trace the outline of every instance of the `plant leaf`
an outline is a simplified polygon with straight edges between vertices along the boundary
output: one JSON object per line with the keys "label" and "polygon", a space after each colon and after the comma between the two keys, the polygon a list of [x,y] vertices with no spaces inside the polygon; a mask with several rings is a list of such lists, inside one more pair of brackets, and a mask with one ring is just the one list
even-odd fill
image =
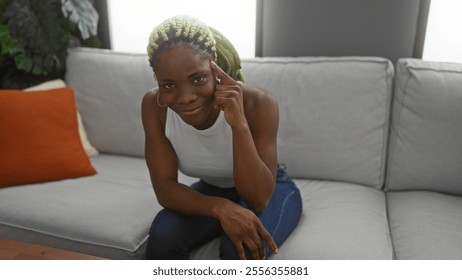
{"label": "plant leaf", "polygon": [[81,34],[82,39],[86,40],[92,36],[97,36],[97,27],[99,16],[97,12],[94,8],[91,2],[87,0],[61,0],[62,5],[62,9],[63,15],[67,18],[73,23],[77,25]]}
{"label": "plant leaf", "polygon": [[7,26],[3,24],[0,24],[0,57],[1,57],[8,54],[11,48],[14,44],[14,40],[11,37]]}
{"label": "plant leaf", "polygon": [[[65,52],[70,32],[70,27],[66,20],[61,13],[61,4],[59,0],[14,0],[4,13],[4,18],[12,35],[23,49],[23,52],[9,53],[13,56],[19,55],[19,57],[15,57],[15,62],[18,68],[25,71],[42,74],[59,72],[63,70],[65,57]],[[42,58],[49,54],[55,57],[59,57],[59,59],[47,60]]]}
{"label": "plant leaf", "polygon": [[14,56],[15,64],[17,68],[17,69],[22,70],[26,72],[31,72],[33,68],[33,62],[31,58],[27,56],[23,53],[18,53],[18,54]]}

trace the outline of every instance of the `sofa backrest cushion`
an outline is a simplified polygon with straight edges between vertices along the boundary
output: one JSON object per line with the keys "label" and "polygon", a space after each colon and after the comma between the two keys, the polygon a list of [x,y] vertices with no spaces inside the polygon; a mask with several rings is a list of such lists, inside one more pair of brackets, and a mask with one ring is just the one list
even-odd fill
{"label": "sofa backrest cushion", "polygon": [[147,91],[157,85],[145,54],[137,54],[119,53],[108,50],[82,48],[70,49],[67,64],[66,80],[69,86],[74,88],[78,107],[90,142],[102,153],[116,154],[143,157],[144,153],[144,135],[140,111],[142,98]]}
{"label": "sofa backrest cushion", "polygon": [[462,64],[457,64],[425,61],[414,59],[400,59],[397,65],[395,92],[395,96],[393,104],[388,167],[386,185],[389,190],[413,190],[417,189],[438,191],[462,195]]}
{"label": "sofa backrest cushion", "polygon": [[[273,93],[278,100],[280,109],[280,122],[278,138],[279,161],[288,167],[288,172],[295,177],[345,181],[382,188],[385,167],[386,143],[390,111],[393,70],[391,62],[381,58],[362,57],[306,58],[261,58],[243,59],[242,65],[246,83],[262,87]],[[119,53],[107,50],[79,48],[70,50],[67,63],[66,82],[75,90],[78,107],[91,142],[100,152],[136,156],[144,156],[144,134],[140,115],[141,101],[145,92],[157,85],[145,54],[135,54]]]}
{"label": "sofa backrest cushion", "polygon": [[392,91],[393,65],[387,59],[367,57],[305,57],[303,58],[260,58],[243,60],[242,67],[246,83],[262,87],[273,93],[279,102],[280,118],[278,141],[278,153],[279,161],[287,166],[289,174],[295,177],[304,178],[346,181],[379,188],[383,186]]}

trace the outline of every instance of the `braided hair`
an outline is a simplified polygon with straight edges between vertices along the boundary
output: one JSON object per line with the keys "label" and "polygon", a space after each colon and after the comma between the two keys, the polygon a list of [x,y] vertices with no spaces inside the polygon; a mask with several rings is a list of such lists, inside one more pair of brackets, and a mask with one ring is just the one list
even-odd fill
{"label": "braided hair", "polygon": [[147,50],[149,63],[154,72],[156,71],[157,60],[163,51],[179,44],[184,44],[191,47],[193,53],[201,55],[214,61],[229,75],[234,79],[239,81],[243,81],[240,58],[235,48],[227,38],[217,30],[209,26],[194,18],[187,16],[176,16],[166,20],[152,30],[150,35]]}

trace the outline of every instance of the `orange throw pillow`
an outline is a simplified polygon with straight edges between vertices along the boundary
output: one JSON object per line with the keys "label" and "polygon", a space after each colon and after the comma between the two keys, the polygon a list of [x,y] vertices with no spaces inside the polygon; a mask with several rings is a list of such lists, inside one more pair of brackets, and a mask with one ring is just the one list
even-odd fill
{"label": "orange throw pillow", "polygon": [[73,91],[70,87],[50,90],[37,92],[33,91],[27,92],[16,90],[0,90],[0,187],[24,184],[37,183],[92,175],[97,174],[84,150],[79,136],[75,101]]}

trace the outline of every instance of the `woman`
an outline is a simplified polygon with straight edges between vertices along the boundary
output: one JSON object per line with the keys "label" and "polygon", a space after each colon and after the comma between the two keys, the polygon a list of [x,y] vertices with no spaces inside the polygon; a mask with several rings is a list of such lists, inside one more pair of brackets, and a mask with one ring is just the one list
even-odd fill
{"label": "woman", "polygon": [[[222,259],[263,259],[278,252],[278,248],[297,225],[301,211],[301,201],[299,192],[292,180],[277,164],[277,151],[278,107],[275,98],[268,92],[262,89],[243,84],[239,57],[234,48],[226,38],[216,30],[190,17],[182,16],[168,19],[153,30],[147,49],[150,63],[159,87],[147,93],[142,101],[142,116],[146,139],[145,155],[155,193],[159,202],[165,209],[159,212],[152,224],[147,249],[147,259],[187,259],[192,250],[222,235],[219,254]],[[190,187],[178,183],[178,169],[187,175],[201,179]]]}

